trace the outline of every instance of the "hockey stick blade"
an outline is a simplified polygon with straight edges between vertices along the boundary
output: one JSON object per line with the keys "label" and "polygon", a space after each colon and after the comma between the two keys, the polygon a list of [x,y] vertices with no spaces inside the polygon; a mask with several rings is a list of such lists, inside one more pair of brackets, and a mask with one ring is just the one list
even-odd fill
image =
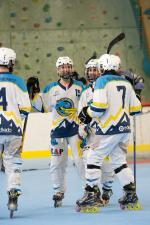
{"label": "hockey stick blade", "polygon": [[110,42],[108,47],[107,50],[107,54],[111,53],[110,52],[110,51],[114,45],[125,38],[125,33],[121,33]]}

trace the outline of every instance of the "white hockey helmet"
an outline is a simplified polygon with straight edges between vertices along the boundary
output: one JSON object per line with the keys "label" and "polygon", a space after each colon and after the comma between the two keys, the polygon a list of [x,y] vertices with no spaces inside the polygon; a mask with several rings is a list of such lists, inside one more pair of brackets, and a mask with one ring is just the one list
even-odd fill
{"label": "white hockey helmet", "polygon": [[[93,84],[99,75],[99,71],[97,66],[98,64],[98,59],[92,59],[84,66],[86,67],[85,71],[85,75],[87,80],[90,84]],[[91,71],[91,68],[93,68],[95,69]]]}
{"label": "white hockey helmet", "polygon": [[0,65],[4,66],[8,66],[8,68],[12,67],[15,63],[16,58],[16,54],[14,50],[9,48],[3,47],[1,47],[0,50]]}
{"label": "white hockey helmet", "polygon": [[111,70],[110,66],[111,64],[110,55],[108,54],[103,54],[98,60],[98,68],[101,70],[105,70],[103,71],[110,70]]}
{"label": "white hockey helmet", "polygon": [[62,65],[67,64],[72,65],[73,67],[73,63],[72,59],[67,56],[61,56],[63,57],[59,57],[56,62],[56,68],[57,68]]}
{"label": "white hockey helmet", "polygon": [[111,70],[113,70],[117,72],[120,68],[121,60],[119,56],[115,55],[110,55],[111,65],[110,64]]}
{"label": "white hockey helmet", "polygon": [[98,63],[98,59],[92,59],[85,65],[86,69],[87,69],[91,67],[97,67]]}
{"label": "white hockey helmet", "polygon": [[115,55],[105,54],[101,56],[98,61],[98,67],[99,69],[104,71],[108,70],[109,71],[111,70],[118,71],[118,70],[120,67],[121,61],[119,57]]}

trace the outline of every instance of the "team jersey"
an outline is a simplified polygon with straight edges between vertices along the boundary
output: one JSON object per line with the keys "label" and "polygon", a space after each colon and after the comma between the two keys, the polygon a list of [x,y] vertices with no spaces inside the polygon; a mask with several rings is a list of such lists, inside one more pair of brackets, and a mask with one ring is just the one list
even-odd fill
{"label": "team jersey", "polygon": [[96,134],[101,135],[108,135],[131,132],[130,127],[130,115],[134,115],[141,112],[141,104],[137,97],[136,97],[134,89],[128,81],[122,77],[118,75],[105,74],[97,79],[94,87],[93,100],[93,101],[91,105],[88,110],[88,112],[91,117],[99,117],[99,122],[96,129]]}
{"label": "team jersey", "polygon": [[[95,83],[93,83],[93,85],[87,85],[86,89],[85,87],[81,94],[81,96],[79,102],[78,110],[78,114],[80,113],[83,107],[89,106],[91,105],[93,100],[93,96],[94,86]],[[88,132],[93,132],[91,133],[95,134],[97,125],[98,123],[97,119],[95,118],[96,119],[92,119],[91,123],[87,126],[85,124],[85,128],[86,126],[88,130]]]}
{"label": "team jersey", "polygon": [[7,72],[1,72],[0,75],[0,135],[12,135],[21,136],[22,134],[22,128],[21,115],[27,116],[31,109],[31,106],[27,90],[26,85],[22,78],[19,77],[11,73]]}
{"label": "team jersey", "polygon": [[60,82],[60,81],[53,82],[47,85],[43,90],[41,94],[35,97],[32,103],[34,107],[40,111],[44,111],[47,112],[51,112],[52,119],[51,130],[51,137],[54,138],[58,138],[69,137],[74,135],[78,133],[78,115],[77,111],[78,107],[78,103],[81,92],[83,88],[83,86],[81,82],[74,80],[73,79],[68,87],[69,88],[64,87]]}
{"label": "team jersey", "polygon": [[90,106],[91,103],[93,98],[93,87],[92,89],[91,85],[87,85],[83,90],[81,94],[81,95],[78,106],[78,114],[80,113],[83,107]]}

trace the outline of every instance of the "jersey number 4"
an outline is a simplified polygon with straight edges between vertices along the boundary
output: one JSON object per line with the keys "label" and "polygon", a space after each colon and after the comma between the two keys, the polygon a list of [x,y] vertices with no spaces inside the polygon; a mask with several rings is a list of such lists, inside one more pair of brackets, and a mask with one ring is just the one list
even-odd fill
{"label": "jersey number 4", "polygon": [[118,92],[122,91],[122,108],[124,109],[125,104],[125,100],[126,88],[125,86],[117,86],[117,91],[120,91]]}
{"label": "jersey number 4", "polygon": [[6,100],[6,87],[5,89],[4,87],[0,89],[0,110],[2,108],[3,111],[6,111],[7,110],[7,106],[8,104]]}

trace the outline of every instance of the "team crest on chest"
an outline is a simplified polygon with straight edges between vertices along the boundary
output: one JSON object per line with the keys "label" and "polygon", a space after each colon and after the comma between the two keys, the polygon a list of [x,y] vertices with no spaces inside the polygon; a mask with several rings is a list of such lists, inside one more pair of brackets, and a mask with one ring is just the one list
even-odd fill
{"label": "team crest on chest", "polygon": [[59,115],[64,116],[68,116],[72,114],[73,112],[74,114],[74,104],[72,100],[68,98],[62,98],[58,100],[56,104],[56,111],[57,111]]}

